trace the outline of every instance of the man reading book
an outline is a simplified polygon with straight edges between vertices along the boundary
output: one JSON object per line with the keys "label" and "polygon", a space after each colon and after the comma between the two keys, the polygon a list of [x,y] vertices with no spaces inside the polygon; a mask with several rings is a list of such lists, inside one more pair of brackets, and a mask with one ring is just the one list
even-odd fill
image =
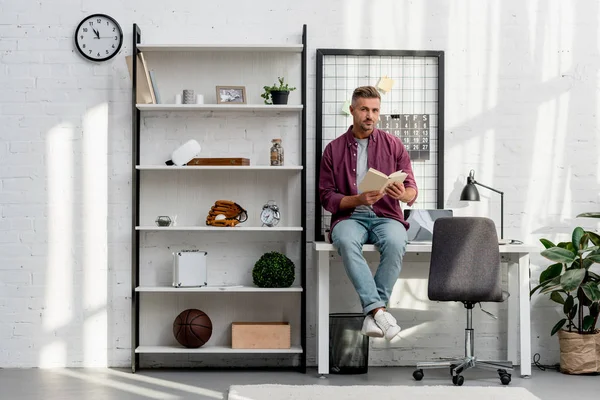
{"label": "man reading book", "polygon": [[[379,118],[381,99],[376,87],[366,86],[354,89],[350,110],[353,117],[353,124],[346,133],[332,141],[325,148],[320,166],[319,194],[321,203],[325,209],[332,213],[330,238],[341,257],[347,274],[358,294],[365,317],[361,333],[371,337],[384,337],[388,340],[393,339],[401,330],[396,320],[386,309],[391,292],[400,272],[407,242],[407,224],[404,220],[400,203],[414,204],[418,191],[408,153],[400,139],[375,127]],[[387,176],[397,171],[403,171],[406,175],[402,182],[398,181],[385,185],[385,190],[360,191],[359,187],[370,167]],[[374,277],[362,253],[362,245],[366,243],[375,244],[380,253],[380,262]]]}

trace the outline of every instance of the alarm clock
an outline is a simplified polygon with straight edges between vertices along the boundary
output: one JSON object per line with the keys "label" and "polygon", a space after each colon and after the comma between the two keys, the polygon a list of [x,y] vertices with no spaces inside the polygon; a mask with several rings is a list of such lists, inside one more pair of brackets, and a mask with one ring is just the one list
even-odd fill
{"label": "alarm clock", "polygon": [[273,200],[269,200],[263,207],[260,216],[261,221],[263,224],[263,226],[272,227],[276,226],[280,220],[280,215],[279,208]]}
{"label": "alarm clock", "polygon": [[78,50],[86,59],[93,61],[106,61],[114,57],[119,51],[123,42],[123,34],[120,26],[114,18],[104,14],[94,14],[86,17],[80,22],[75,32],[75,43]]}

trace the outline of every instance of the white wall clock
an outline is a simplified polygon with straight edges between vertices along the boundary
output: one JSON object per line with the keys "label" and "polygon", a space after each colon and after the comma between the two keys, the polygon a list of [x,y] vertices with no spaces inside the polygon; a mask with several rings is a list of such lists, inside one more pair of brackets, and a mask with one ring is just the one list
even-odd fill
{"label": "white wall clock", "polygon": [[123,39],[123,34],[120,26],[115,19],[107,15],[101,14],[93,14],[83,19],[78,26],[75,32],[75,42],[78,50],[86,59],[94,61],[107,61],[116,55],[119,51],[122,45]]}

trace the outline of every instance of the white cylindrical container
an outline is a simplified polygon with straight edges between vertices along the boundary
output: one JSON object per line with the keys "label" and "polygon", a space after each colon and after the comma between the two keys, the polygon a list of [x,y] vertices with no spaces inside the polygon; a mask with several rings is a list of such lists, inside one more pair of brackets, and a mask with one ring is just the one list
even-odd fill
{"label": "white cylindrical container", "polygon": [[204,104],[204,96],[201,94],[197,94],[196,97],[196,104]]}
{"label": "white cylindrical container", "polygon": [[176,94],[175,97],[175,104],[182,104],[182,95],[180,94]]}

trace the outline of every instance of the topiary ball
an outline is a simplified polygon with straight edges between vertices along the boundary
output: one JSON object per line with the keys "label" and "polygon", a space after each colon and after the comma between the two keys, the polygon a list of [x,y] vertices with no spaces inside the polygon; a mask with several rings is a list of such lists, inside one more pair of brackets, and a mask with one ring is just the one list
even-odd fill
{"label": "topiary ball", "polygon": [[278,252],[269,252],[262,255],[260,259],[256,262],[252,272],[253,281],[256,286],[264,288],[278,288],[289,287],[293,284],[295,277],[295,267],[293,262],[287,257],[285,255]]}

